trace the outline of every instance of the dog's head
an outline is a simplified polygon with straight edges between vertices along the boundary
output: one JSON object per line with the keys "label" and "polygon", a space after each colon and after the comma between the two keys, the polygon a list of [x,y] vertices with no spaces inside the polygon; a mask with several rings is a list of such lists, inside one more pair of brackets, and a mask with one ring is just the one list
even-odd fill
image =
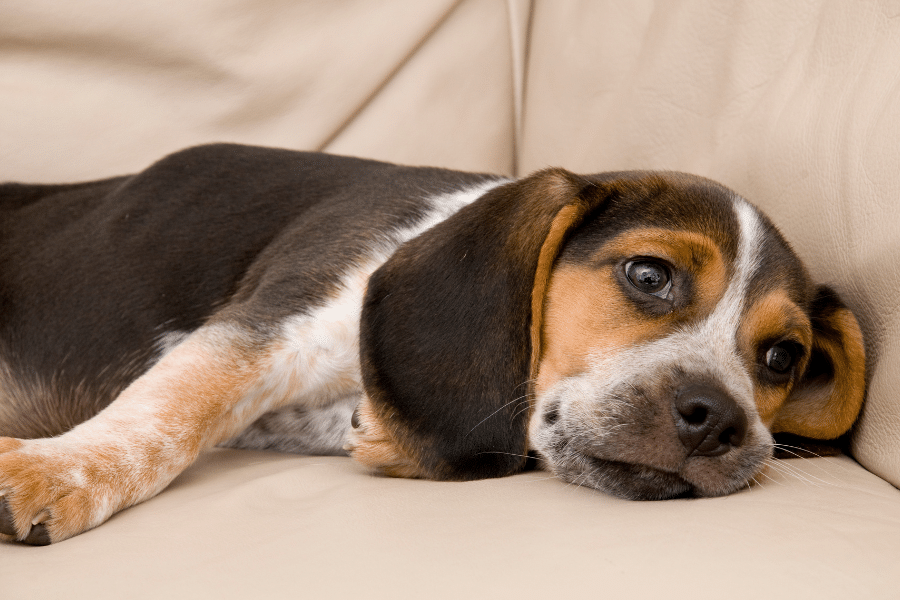
{"label": "dog's head", "polygon": [[625,497],[646,499],[727,494],[747,485],[773,451],[772,433],[787,432],[814,439],[834,439],[850,429],[863,400],[865,361],[861,331],[853,315],[828,288],[814,285],[795,254],[770,222],[737,194],[709,180],[684,174],[635,172],[580,177],[556,168],[498,188],[404,246],[371,278],[362,315],[361,356],[366,395],[356,418],[351,446],[354,457],[389,474],[444,479],[471,479],[506,475],[523,469],[530,450],[561,478]]}

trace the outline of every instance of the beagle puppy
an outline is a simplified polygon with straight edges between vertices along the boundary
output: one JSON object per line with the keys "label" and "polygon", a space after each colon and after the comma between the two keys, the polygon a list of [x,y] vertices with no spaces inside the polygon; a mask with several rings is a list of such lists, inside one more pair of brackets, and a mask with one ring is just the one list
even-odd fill
{"label": "beagle puppy", "polygon": [[719,496],[748,487],[773,453],[773,433],[786,432],[820,440],[836,439],[851,427],[860,409],[866,384],[863,339],[856,319],[829,288],[817,286],[772,223],[733,191],[706,179],[681,173],[625,172],[581,176],[551,168],[519,180],[303,152],[213,144],[176,153],[133,176],[69,185],[0,185],[0,531],[6,539],[39,545],[57,542],[99,525],[116,512],[156,495],[211,445],[351,456],[376,471],[395,476],[461,480],[507,476],[535,462],[561,479],[631,499]]}

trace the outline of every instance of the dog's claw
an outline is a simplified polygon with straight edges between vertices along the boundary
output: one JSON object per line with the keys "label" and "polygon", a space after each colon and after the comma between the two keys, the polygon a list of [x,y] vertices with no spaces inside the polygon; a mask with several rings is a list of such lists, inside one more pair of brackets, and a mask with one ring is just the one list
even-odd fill
{"label": "dog's claw", "polygon": [[0,497],[0,533],[15,536],[16,534],[16,528],[13,522],[12,513],[9,509],[9,505],[6,501],[6,498]]}
{"label": "dog's claw", "polygon": [[[27,544],[40,546],[49,545],[51,541],[49,533],[43,522],[49,517],[49,513],[44,511],[34,519],[34,523],[30,531],[23,541]],[[0,496],[0,533],[13,537],[17,537],[17,532],[15,528],[13,516],[6,498]]]}
{"label": "dog's claw", "polygon": [[14,525],[14,520],[6,499],[0,496],[0,533],[11,536],[16,536],[17,534]]}
{"label": "dog's claw", "polygon": [[49,533],[46,527],[42,522],[38,524],[33,526],[32,527],[29,533],[23,541],[26,544],[38,546],[50,545],[51,541]]}

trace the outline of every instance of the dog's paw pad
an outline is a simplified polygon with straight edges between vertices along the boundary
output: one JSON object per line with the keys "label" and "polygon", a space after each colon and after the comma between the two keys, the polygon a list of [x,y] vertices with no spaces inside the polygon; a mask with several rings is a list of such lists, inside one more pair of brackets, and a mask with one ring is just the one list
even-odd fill
{"label": "dog's paw pad", "polygon": [[357,407],[351,420],[351,429],[345,443],[344,449],[357,461],[387,475],[412,478],[424,476],[411,456],[404,451],[378,417],[368,398],[364,398]]}

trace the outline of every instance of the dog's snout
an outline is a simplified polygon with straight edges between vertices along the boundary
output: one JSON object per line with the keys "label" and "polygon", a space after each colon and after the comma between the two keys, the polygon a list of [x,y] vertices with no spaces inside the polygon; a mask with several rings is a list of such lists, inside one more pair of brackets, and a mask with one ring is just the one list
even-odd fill
{"label": "dog's snout", "polygon": [[726,393],[714,387],[706,385],[696,385],[683,388],[676,394],[674,402],[674,416],[679,438],[690,456],[719,456],[742,444],[748,429],[748,419],[743,409]]}

